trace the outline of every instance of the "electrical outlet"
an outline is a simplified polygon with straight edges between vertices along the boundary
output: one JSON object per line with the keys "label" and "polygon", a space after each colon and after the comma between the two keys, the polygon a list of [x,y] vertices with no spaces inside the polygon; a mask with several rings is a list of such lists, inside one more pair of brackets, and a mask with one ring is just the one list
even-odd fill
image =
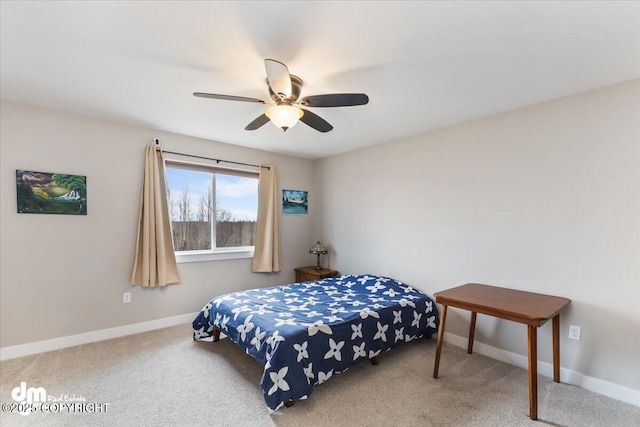
{"label": "electrical outlet", "polygon": [[123,302],[126,303],[130,303],[131,301],[131,293],[127,292],[125,293],[123,293]]}
{"label": "electrical outlet", "polygon": [[569,339],[580,340],[581,338],[581,327],[572,325],[570,325],[569,330]]}

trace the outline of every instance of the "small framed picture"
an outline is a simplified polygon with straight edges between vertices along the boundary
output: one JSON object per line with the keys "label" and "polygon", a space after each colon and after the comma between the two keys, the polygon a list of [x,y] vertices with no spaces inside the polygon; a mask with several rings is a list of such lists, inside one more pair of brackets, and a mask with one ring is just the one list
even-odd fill
{"label": "small framed picture", "polygon": [[308,215],[308,192],[299,190],[282,190],[282,215]]}

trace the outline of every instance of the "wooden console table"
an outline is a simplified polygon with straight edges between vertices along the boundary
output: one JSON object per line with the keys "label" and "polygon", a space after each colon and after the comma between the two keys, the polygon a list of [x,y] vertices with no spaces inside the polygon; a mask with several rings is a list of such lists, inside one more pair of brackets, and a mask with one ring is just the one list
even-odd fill
{"label": "wooden console table", "polygon": [[443,304],[438,335],[436,356],[433,377],[437,379],[447,310],[448,306],[459,308],[471,311],[471,317],[468,348],[467,353],[472,353],[477,312],[503,319],[509,320],[527,325],[528,345],[529,400],[530,408],[529,415],[532,420],[537,420],[537,329],[552,318],[553,344],[553,359],[554,381],[560,383],[560,365],[559,312],[572,301],[559,297],[479,284],[471,283],[433,294],[437,303]]}

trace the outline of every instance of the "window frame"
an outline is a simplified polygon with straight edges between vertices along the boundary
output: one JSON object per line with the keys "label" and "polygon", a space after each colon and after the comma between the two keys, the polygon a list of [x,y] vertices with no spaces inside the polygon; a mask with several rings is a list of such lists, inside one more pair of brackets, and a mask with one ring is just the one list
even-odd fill
{"label": "window frame", "polygon": [[[215,248],[207,250],[174,251],[177,263],[184,263],[210,261],[238,259],[253,258],[255,246],[238,246],[234,247]],[[244,169],[220,167],[221,166],[173,159],[165,157],[165,168],[179,169],[193,171],[205,172],[214,174],[212,181],[212,187],[215,185],[215,174],[220,173],[220,174],[259,179],[259,171],[248,170]],[[215,241],[215,228],[212,222],[212,242]],[[167,181],[167,199],[169,195],[169,186]],[[214,211],[215,209],[215,187],[213,193],[214,197]]]}

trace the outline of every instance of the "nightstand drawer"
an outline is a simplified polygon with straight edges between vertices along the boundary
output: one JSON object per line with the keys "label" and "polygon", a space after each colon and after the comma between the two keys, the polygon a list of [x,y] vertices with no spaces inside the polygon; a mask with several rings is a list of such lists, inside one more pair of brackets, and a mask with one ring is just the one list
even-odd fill
{"label": "nightstand drawer", "polygon": [[300,282],[313,281],[317,279],[318,279],[318,277],[313,275],[302,273],[297,273],[296,282]]}
{"label": "nightstand drawer", "polygon": [[335,276],[339,274],[338,271],[327,269],[316,270],[314,267],[303,267],[295,269],[296,275],[296,282],[315,281]]}

